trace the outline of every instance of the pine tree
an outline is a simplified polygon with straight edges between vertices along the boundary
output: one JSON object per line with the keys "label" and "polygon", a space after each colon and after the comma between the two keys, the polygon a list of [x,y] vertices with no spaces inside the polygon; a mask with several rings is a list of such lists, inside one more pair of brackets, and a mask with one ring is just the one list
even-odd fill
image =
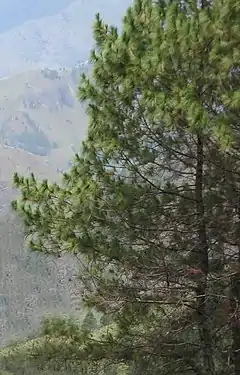
{"label": "pine tree", "polygon": [[60,186],[36,180],[32,174],[28,179],[15,174],[14,183],[21,191],[21,198],[12,205],[24,219],[31,249],[61,256],[66,251],[81,255],[87,270],[81,274],[87,290],[85,301],[87,307],[93,307],[103,314],[111,314],[114,329],[94,342],[88,337],[85,341],[85,356],[97,361],[127,364],[132,374],[214,375],[240,373],[240,337],[237,308],[240,294],[238,290],[239,270],[238,262],[230,256],[239,247],[238,201],[239,141],[238,131],[239,109],[239,2],[235,0],[217,0],[200,4],[194,0],[181,3],[145,0],[136,0],[124,19],[122,33],[107,25],[97,16],[94,29],[96,47],[91,56],[93,70],[91,78],[83,75],[79,92],[80,100],[88,102],[89,129],[87,138],[71,169]]}
{"label": "pine tree", "polygon": [[[124,364],[117,365],[106,363],[106,361],[102,361],[101,365],[85,359],[85,352],[87,348],[84,344],[86,337],[86,329],[75,323],[69,319],[65,319],[53,318],[44,322],[40,335],[34,339],[30,339],[15,343],[0,350],[0,375],[12,375],[17,374],[22,375],[29,375],[33,374],[40,375],[72,375],[76,374],[92,375],[96,374],[103,375],[129,375],[128,370]],[[98,339],[99,332],[95,329],[89,338],[88,343]]]}

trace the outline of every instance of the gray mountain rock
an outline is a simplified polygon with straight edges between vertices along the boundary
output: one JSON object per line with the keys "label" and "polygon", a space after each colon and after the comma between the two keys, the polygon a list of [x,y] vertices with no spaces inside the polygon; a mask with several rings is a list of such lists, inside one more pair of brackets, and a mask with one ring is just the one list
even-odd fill
{"label": "gray mountain rock", "polygon": [[92,31],[92,27],[96,13],[100,13],[101,17],[108,23],[120,26],[123,17],[128,7],[132,2],[131,0],[93,0],[89,1],[85,0],[77,0],[67,7],[54,15],[49,15],[36,20],[31,20],[23,23],[5,32],[0,34],[0,51],[1,55],[0,66],[0,75],[5,75],[26,70],[47,67],[69,67],[79,60],[86,60],[93,45]]}

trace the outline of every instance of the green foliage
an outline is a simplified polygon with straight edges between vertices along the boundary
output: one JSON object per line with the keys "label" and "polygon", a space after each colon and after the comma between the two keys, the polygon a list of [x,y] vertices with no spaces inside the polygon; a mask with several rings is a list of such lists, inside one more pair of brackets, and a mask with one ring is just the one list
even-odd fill
{"label": "green foliage", "polygon": [[[91,56],[93,67],[92,77],[83,76],[79,92],[80,99],[88,103],[89,127],[88,136],[69,173],[65,175],[61,185],[51,184],[47,181],[36,181],[35,177],[25,178],[14,174],[14,184],[21,190],[21,197],[12,206],[24,219],[31,249],[60,256],[64,251],[80,255],[83,266],[80,277],[85,286],[84,304],[103,314],[111,314],[112,323],[99,330],[96,337],[84,332],[77,339],[78,345],[84,345],[83,351],[73,346],[72,353],[81,353],[80,358],[95,364],[125,365],[130,374],[223,375],[236,373],[240,358],[238,352],[239,335],[236,314],[229,315],[229,310],[236,311],[238,304],[225,305],[230,292],[231,301],[238,301],[239,266],[237,260],[239,237],[238,198],[240,165],[236,156],[239,151],[238,106],[239,74],[239,1],[233,0],[208,2],[200,8],[195,0],[181,4],[177,1],[155,3],[150,0],[136,0],[125,16],[122,33],[107,25],[97,16],[94,29],[96,47]],[[64,352],[67,357],[72,358],[66,346]]]}
{"label": "green foliage", "polygon": [[124,364],[114,365],[103,361],[100,367],[88,360],[89,350],[95,339],[97,343],[100,332],[96,330],[92,333],[91,338],[87,335],[84,327],[69,319],[53,318],[44,322],[41,334],[39,337],[8,346],[0,351],[0,365],[2,371],[8,371],[8,375],[19,374],[29,375],[33,373],[39,375],[52,375],[58,374],[62,375],[79,374],[92,375],[96,373],[100,375],[128,375],[128,368]]}
{"label": "green foliage", "polygon": [[85,316],[83,322],[83,329],[87,330],[88,331],[95,330],[97,327],[97,321],[92,311],[90,309]]}
{"label": "green foliage", "polygon": [[100,325],[104,327],[109,325],[110,323],[111,325],[111,319],[107,314],[103,314],[100,319]]}

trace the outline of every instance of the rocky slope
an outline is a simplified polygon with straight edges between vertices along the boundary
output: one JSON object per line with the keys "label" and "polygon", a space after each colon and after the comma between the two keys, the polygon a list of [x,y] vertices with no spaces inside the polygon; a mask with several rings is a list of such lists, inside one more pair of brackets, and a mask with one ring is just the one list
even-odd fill
{"label": "rocky slope", "polygon": [[[79,103],[76,96],[80,73],[89,71],[89,66],[83,66],[65,70],[58,70],[46,69],[30,71],[4,79],[0,80],[0,148],[5,150],[11,148],[25,151],[26,159],[29,159],[30,166],[33,158],[28,153],[38,156],[42,156],[42,162],[55,168],[65,168],[73,154],[79,147],[81,141],[86,133],[87,121],[83,105]],[[12,153],[13,157],[17,153]],[[11,156],[10,150],[8,153]]]}
{"label": "rocky slope", "polygon": [[0,10],[1,8],[0,17],[0,33],[8,30],[32,19],[36,20],[44,17],[49,15],[53,15],[57,13],[63,9],[71,4],[75,0],[43,0],[39,1],[27,0],[22,1],[16,0],[0,0]]}
{"label": "rocky slope", "polygon": [[92,27],[95,15],[98,11],[106,22],[119,26],[123,16],[127,8],[132,2],[131,0],[93,0],[89,1],[85,0],[77,0],[61,11],[57,14],[44,17],[40,19],[28,21],[9,30],[0,34],[0,50],[1,54],[0,65],[0,76],[31,69],[46,67],[71,67],[77,60],[87,60],[92,44]]}
{"label": "rocky slope", "polygon": [[22,338],[38,329],[41,320],[47,313],[74,312],[79,306],[79,297],[74,280],[78,267],[76,262],[71,257],[55,260],[37,254],[29,253],[24,244],[24,237],[22,229],[17,219],[10,210],[10,203],[16,193],[11,187],[12,174],[16,171],[26,175],[33,171],[39,178],[48,178],[52,180],[60,180],[62,169],[67,169],[69,161],[79,146],[86,133],[87,127],[87,120],[83,106],[76,100],[76,92],[80,72],[89,70],[89,66],[60,70],[45,69],[26,72],[0,81],[0,328],[0,346],[18,338]]}
{"label": "rocky slope", "polygon": [[10,209],[10,203],[16,193],[11,187],[12,174],[15,170],[25,175],[32,171],[39,177],[59,180],[63,170],[68,168],[71,158],[85,136],[87,128],[87,118],[83,107],[76,99],[76,94],[80,71],[89,71],[89,65],[72,67],[75,62],[87,59],[92,43],[92,27],[94,16],[97,12],[108,22],[119,26],[122,16],[132,0],[76,0],[61,0],[48,2],[44,0],[38,2],[31,0],[20,2],[16,0],[0,0],[0,82],[0,347],[17,338],[25,337],[38,329],[41,320],[46,313],[75,312],[79,309],[79,290],[74,282],[79,263],[69,257],[57,260],[28,252],[24,245],[24,237],[22,228]]}

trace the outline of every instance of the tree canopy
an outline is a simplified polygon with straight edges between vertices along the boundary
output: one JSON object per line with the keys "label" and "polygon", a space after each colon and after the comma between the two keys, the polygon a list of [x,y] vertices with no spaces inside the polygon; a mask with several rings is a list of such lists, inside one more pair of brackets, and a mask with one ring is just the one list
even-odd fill
{"label": "tree canopy", "polygon": [[88,308],[93,308],[104,316],[106,334],[100,332],[96,340],[82,333],[74,342],[75,354],[90,363],[124,366],[125,373],[136,374],[217,375],[240,374],[240,324],[239,320],[240,284],[240,216],[239,185],[240,181],[239,136],[239,66],[240,4],[238,0],[190,1],[166,1],[136,0],[126,13],[121,33],[114,27],[105,24],[97,14],[94,28],[95,48],[91,54],[93,69],[90,76],[82,76],[78,98],[88,104],[89,128],[87,137],[60,185],[38,180],[34,175],[27,177],[14,174],[14,184],[20,189],[21,197],[12,206],[23,219],[31,249],[58,256],[68,251],[80,258],[83,264],[79,277],[84,285],[83,301]]}

